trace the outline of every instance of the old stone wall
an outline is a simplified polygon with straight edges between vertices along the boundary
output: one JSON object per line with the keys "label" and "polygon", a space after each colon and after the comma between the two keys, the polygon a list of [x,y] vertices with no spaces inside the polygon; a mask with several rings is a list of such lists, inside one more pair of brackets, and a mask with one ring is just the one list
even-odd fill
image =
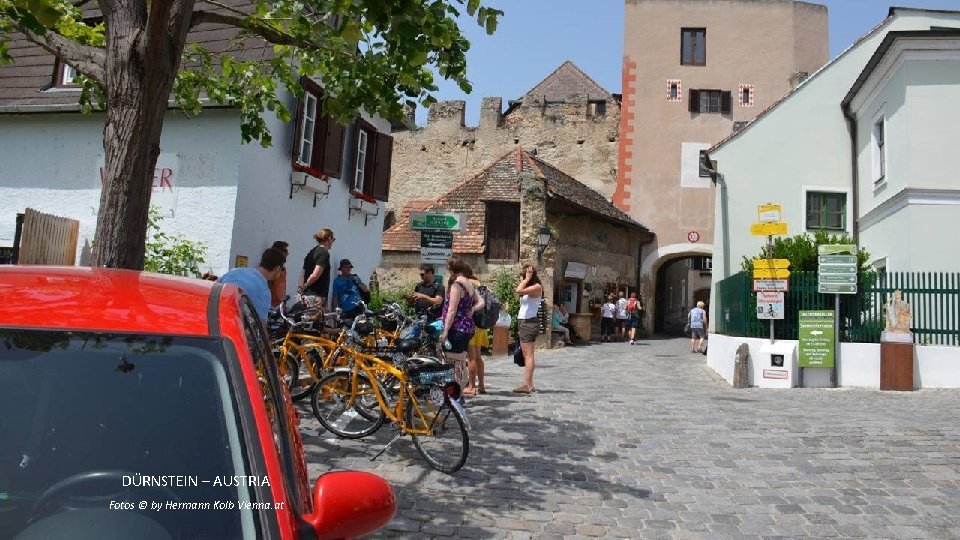
{"label": "old stone wall", "polygon": [[502,98],[483,98],[479,127],[466,127],[464,121],[465,105],[464,101],[440,101],[429,109],[427,126],[393,133],[394,141],[389,210],[398,211],[409,201],[435,198],[467,178],[474,176],[493,161],[519,145],[528,150],[536,150],[536,155],[609,198],[615,187],[620,115],[620,103],[612,98],[600,103],[588,101],[586,95],[574,95],[562,102],[547,102],[542,95],[527,96],[502,114]]}

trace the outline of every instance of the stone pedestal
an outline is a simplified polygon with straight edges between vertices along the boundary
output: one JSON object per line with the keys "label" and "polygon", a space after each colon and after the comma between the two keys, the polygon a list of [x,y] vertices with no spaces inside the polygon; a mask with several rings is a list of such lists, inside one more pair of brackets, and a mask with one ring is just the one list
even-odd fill
{"label": "stone pedestal", "polygon": [[913,343],[881,341],[880,376],[880,390],[887,390],[910,391],[914,390],[914,347]]}
{"label": "stone pedestal", "polygon": [[492,331],[493,336],[492,345],[492,356],[503,356],[507,354],[510,340],[510,327],[494,327]]}
{"label": "stone pedestal", "polygon": [[571,313],[569,316],[570,325],[582,341],[589,342],[591,338],[592,320],[592,313]]}

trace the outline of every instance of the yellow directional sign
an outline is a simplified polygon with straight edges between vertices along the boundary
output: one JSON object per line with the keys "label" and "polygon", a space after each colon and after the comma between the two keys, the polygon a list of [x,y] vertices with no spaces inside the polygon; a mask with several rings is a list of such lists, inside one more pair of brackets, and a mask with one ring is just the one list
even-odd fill
{"label": "yellow directional sign", "polygon": [[780,222],[781,218],[781,206],[778,204],[766,204],[758,206],[758,221],[762,223]]}
{"label": "yellow directional sign", "polygon": [[766,236],[771,235],[784,235],[788,234],[787,229],[787,222],[770,222],[768,223],[755,223],[751,225],[750,230],[752,235]]}
{"label": "yellow directional sign", "polygon": [[784,269],[790,267],[790,261],[787,259],[753,259],[753,265],[754,269]]}
{"label": "yellow directional sign", "polygon": [[761,269],[755,268],[753,272],[753,279],[787,279],[790,275],[790,271],[782,268],[768,269]]}

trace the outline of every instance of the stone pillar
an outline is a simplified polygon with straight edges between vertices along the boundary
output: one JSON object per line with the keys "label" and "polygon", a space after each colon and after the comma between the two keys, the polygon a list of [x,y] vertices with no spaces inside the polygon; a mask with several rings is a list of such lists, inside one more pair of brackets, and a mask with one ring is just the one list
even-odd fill
{"label": "stone pillar", "polygon": [[465,101],[459,100],[452,101],[439,101],[430,106],[428,113],[428,124],[447,123],[452,123],[464,128]]}
{"label": "stone pillar", "polygon": [[552,311],[554,300],[554,286],[555,240],[550,243],[541,255],[538,246],[538,236],[540,228],[547,224],[546,207],[546,192],[545,179],[524,171],[520,176],[520,211],[521,215],[520,230],[520,265],[530,263],[536,265],[543,287],[543,299],[545,303],[545,333],[539,336],[536,343],[538,348],[549,348]]}
{"label": "stone pillar", "polygon": [[482,100],[479,124],[479,129],[495,129],[500,127],[502,119],[502,98],[498,97],[484,97]]}

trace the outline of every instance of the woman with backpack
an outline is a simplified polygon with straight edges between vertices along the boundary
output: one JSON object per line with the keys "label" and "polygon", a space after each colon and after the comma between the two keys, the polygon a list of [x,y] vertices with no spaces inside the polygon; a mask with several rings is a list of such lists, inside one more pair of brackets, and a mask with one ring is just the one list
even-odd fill
{"label": "woman with backpack", "polygon": [[639,324],[641,311],[643,310],[643,307],[637,298],[635,293],[631,293],[626,308],[628,316],[627,323],[627,327],[629,330],[629,342],[632,346],[635,342],[635,336],[636,330]]}
{"label": "woman with backpack", "polygon": [[441,311],[442,330],[438,342],[438,348],[442,346],[446,361],[453,364],[455,377],[463,389],[468,384],[468,370],[466,364],[466,353],[469,342],[475,331],[473,313],[484,306],[484,302],[467,276],[472,274],[472,268],[458,256],[453,256],[448,261],[447,266],[449,273],[447,292]]}

